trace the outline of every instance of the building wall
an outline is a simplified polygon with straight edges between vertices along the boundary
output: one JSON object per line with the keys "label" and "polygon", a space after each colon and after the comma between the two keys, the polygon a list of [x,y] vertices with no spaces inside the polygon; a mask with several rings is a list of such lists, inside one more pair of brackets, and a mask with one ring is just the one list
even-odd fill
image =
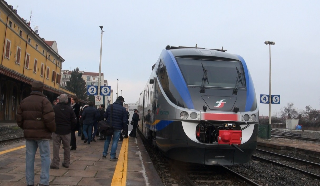
{"label": "building wall", "polygon": [[[49,46],[17,15],[12,14],[12,11],[4,9],[5,7],[0,6],[0,15],[1,19],[0,26],[0,48],[1,46],[0,56],[2,57],[1,64],[2,65],[19,73],[22,74],[31,79],[41,81],[48,86],[59,90],[60,86],[57,82],[57,77],[61,74],[61,70],[62,62],[65,60],[59,55]],[[9,55],[6,54],[9,48]],[[7,46],[10,44],[10,47]]]}
{"label": "building wall", "polygon": [[[44,39],[39,37],[30,27],[25,20],[21,18],[13,8],[4,1],[0,0],[0,121],[16,121],[16,116],[17,108],[21,100],[30,95],[31,89],[31,82],[34,80],[42,81],[45,85],[44,89],[44,93],[51,102],[61,93],[66,93],[73,96],[75,94],[60,87],[59,83],[62,65],[64,59],[47,44],[45,43]],[[43,74],[40,73],[43,69]],[[53,73],[57,75],[52,76]]]}

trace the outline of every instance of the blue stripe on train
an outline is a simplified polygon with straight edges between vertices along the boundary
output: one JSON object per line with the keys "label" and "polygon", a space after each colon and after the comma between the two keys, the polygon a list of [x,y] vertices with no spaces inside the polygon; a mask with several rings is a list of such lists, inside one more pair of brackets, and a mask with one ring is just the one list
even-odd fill
{"label": "blue stripe on train", "polygon": [[164,50],[163,50],[162,54],[161,54],[167,69],[168,75],[173,84],[179,93],[181,97],[186,104],[186,106],[190,109],[194,109],[194,107],[189,90],[178,65],[175,59],[175,58],[171,52],[172,51]]}
{"label": "blue stripe on train", "polygon": [[163,129],[173,122],[174,121],[162,120],[160,121],[156,124],[154,125],[146,124],[146,127],[153,131],[159,131]]}
{"label": "blue stripe on train", "polygon": [[246,87],[247,91],[246,98],[246,102],[245,111],[250,111],[254,102],[255,98],[255,93],[253,81],[252,82],[251,76],[248,69],[246,64],[243,58],[242,57],[238,55],[239,60],[241,61],[243,66],[246,80]]}

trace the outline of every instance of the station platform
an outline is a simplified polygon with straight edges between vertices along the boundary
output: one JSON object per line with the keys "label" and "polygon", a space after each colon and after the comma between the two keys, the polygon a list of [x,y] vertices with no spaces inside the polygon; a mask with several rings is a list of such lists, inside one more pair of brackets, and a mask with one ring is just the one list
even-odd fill
{"label": "station platform", "polygon": [[[65,168],[60,164],[59,169],[50,169],[50,185],[76,185],[105,186],[109,185],[116,186],[143,186],[141,185],[159,186],[163,185],[161,180],[156,171],[145,149],[140,137],[135,138],[129,137],[118,143],[117,153],[118,161],[110,161],[110,155],[105,159],[102,158],[104,140],[98,140],[89,144],[85,144],[77,135],[77,149],[70,152],[71,160],[69,168]],[[25,141],[2,147],[0,147],[0,186],[26,186],[25,169],[25,155],[26,151],[25,146]],[[40,158],[39,149],[36,154],[35,163],[35,185],[40,182],[41,158]],[[61,145],[60,152],[60,161],[63,161],[63,150]],[[51,142],[51,160],[52,158],[52,140]],[[109,149],[111,148],[111,143]]]}

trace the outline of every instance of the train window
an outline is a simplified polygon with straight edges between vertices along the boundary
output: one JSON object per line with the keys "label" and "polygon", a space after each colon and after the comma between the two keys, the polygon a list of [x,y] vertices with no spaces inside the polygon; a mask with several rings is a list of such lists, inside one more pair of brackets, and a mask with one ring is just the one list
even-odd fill
{"label": "train window", "polygon": [[202,80],[204,76],[204,71],[207,70],[207,75],[208,81],[205,82],[205,87],[208,88],[213,87],[233,88],[236,86],[236,82],[238,82],[237,85],[238,88],[245,88],[246,86],[245,78],[242,65],[240,61],[216,60],[201,59],[183,58],[177,58],[176,59],[180,68],[184,78],[188,86],[202,86]]}
{"label": "train window", "polygon": [[160,61],[158,66],[157,73],[158,78],[163,89],[166,95],[172,103],[173,103],[180,107],[186,108],[186,105],[181,97],[179,93],[173,84],[167,73],[167,70],[165,64],[161,61]]}

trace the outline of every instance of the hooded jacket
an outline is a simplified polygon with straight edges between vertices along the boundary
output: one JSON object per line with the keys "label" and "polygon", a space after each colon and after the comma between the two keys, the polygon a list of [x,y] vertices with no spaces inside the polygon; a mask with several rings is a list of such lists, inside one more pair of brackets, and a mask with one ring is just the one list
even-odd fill
{"label": "hooded jacket", "polygon": [[24,130],[24,137],[27,139],[32,139],[36,140],[45,139],[51,139],[51,134],[56,131],[55,118],[55,114],[52,106],[50,102],[43,93],[37,91],[33,91],[29,96],[22,100],[18,108],[17,115],[17,122],[18,126]]}

